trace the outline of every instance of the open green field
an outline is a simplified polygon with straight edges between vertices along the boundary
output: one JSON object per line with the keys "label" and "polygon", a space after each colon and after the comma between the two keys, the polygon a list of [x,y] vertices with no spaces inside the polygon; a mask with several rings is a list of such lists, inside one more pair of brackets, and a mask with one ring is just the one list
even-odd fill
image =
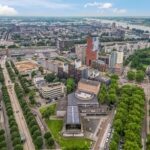
{"label": "open green field", "polygon": [[46,122],[54,138],[59,144],[63,150],[88,150],[90,146],[90,140],[83,138],[69,138],[71,137],[67,138],[62,136],[60,132],[61,132],[63,125],[63,120],[47,120]]}

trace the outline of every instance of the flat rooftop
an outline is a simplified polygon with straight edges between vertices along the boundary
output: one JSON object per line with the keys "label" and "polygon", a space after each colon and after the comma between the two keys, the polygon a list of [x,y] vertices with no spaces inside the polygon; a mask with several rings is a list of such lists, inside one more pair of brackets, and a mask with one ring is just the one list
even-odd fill
{"label": "flat rooftop", "polygon": [[44,91],[48,91],[54,89],[60,88],[60,87],[64,86],[64,84],[59,82],[55,83],[49,84],[46,84],[40,88]]}
{"label": "flat rooftop", "polygon": [[90,80],[84,79],[82,79],[78,82],[81,83],[88,84],[94,86],[99,86],[101,84],[97,81]]}
{"label": "flat rooftop", "polygon": [[88,93],[82,92],[80,90],[81,94],[78,93],[79,91],[78,92],[74,92],[68,95],[68,106],[72,106],[85,105],[99,105],[98,99],[97,99],[96,95]]}

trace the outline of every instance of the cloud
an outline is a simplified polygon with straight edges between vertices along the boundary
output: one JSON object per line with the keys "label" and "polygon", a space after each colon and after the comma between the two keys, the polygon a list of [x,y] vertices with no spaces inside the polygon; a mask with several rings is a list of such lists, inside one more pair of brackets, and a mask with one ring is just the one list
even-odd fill
{"label": "cloud", "polygon": [[12,1],[8,0],[6,0],[2,3],[6,4],[10,3],[8,4],[15,7],[24,7],[22,8],[29,7],[35,7],[33,8],[37,7],[41,7],[42,9],[42,7],[46,8],[55,9],[65,9],[72,8],[73,6],[73,4],[65,3],[60,2],[62,1],[56,0],[58,1],[54,0],[56,1],[52,0],[10,0]]}
{"label": "cloud", "polygon": [[88,3],[84,5],[85,8],[90,7],[96,7],[100,9],[107,9],[112,8],[113,4],[112,6],[112,3],[103,3],[95,2],[93,3]]}
{"label": "cloud", "polygon": [[114,8],[113,11],[113,13],[119,14],[123,14],[127,12],[127,10],[126,9],[122,9]]}
{"label": "cloud", "polygon": [[1,5],[0,3],[0,15],[3,16],[13,16],[18,14],[18,12],[12,7],[10,7],[6,5]]}

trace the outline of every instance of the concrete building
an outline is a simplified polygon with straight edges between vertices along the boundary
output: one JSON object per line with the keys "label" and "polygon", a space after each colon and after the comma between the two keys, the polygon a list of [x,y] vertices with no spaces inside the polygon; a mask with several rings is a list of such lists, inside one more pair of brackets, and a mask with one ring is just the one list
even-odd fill
{"label": "concrete building", "polygon": [[36,88],[38,89],[43,85],[46,83],[44,77],[35,77],[34,79],[33,77],[33,82]]}
{"label": "concrete building", "polygon": [[123,63],[124,53],[121,51],[117,51],[113,50],[110,56],[109,68],[111,72],[119,74],[121,74],[123,70]]}
{"label": "concrete building", "polygon": [[66,93],[66,88],[64,84],[57,82],[59,83],[54,83],[43,86],[40,88],[40,92],[42,96],[46,99],[51,99],[60,97],[65,95]]}
{"label": "concrete building", "polygon": [[84,136],[83,122],[83,118],[86,116],[93,116],[106,115],[108,111],[108,109],[101,108],[98,101],[97,96],[98,93],[100,88],[100,82],[91,80],[87,80],[81,79],[79,83],[76,91],[68,95],[67,99],[68,101],[66,113],[65,121],[64,121],[63,136]]}
{"label": "concrete building", "polygon": [[93,68],[98,70],[102,72],[105,72],[107,70],[108,66],[104,61],[100,60],[93,60],[91,66]]}
{"label": "concrete building", "polygon": [[81,79],[78,83],[78,87],[76,88],[80,91],[84,91],[90,93],[94,93],[96,96],[99,92],[100,88],[100,82],[91,80]]}
{"label": "concrete building", "polygon": [[89,36],[87,40],[86,56],[86,64],[87,66],[91,66],[92,61],[97,59],[98,58],[99,44],[99,38],[97,37],[93,37]]}
{"label": "concrete building", "polygon": [[105,64],[109,65],[109,63],[110,55],[108,54],[103,56],[101,56],[103,55],[99,56],[99,60],[101,60],[105,62]]}
{"label": "concrete building", "polygon": [[39,63],[40,63],[41,66],[47,70],[49,70],[49,71],[57,74],[58,73],[58,69],[60,66],[64,67],[62,66],[66,63],[65,62],[58,60],[52,60],[54,59],[50,60],[41,59]]}
{"label": "concrete building", "polygon": [[94,79],[96,77],[100,75],[100,72],[97,70],[92,68],[88,70],[88,78]]}
{"label": "concrete building", "polygon": [[74,46],[74,40],[67,39],[59,38],[57,40],[57,49],[61,51],[68,50],[70,48]]}
{"label": "concrete building", "polygon": [[80,117],[79,109],[78,106],[68,106],[67,109],[67,111],[65,125],[65,130],[63,134],[63,136],[77,136],[79,137],[84,136],[83,132],[82,125]]}
{"label": "concrete building", "polygon": [[68,69],[69,67],[67,63],[64,63],[64,64],[58,67],[58,77],[60,78],[67,79],[68,75]]}
{"label": "concrete building", "polygon": [[75,45],[75,52],[77,56],[77,58],[81,60],[82,64],[85,65],[86,61],[86,51],[87,45],[85,44],[79,44]]}
{"label": "concrete building", "polygon": [[88,68],[87,67],[82,65],[80,60],[75,60],[75,62],[70,63],[68,69],[68,77],[72,77],[73,78],[77,80],[75,81],[79,81],[82,77],[83,78],[87,79],[88,77]]}

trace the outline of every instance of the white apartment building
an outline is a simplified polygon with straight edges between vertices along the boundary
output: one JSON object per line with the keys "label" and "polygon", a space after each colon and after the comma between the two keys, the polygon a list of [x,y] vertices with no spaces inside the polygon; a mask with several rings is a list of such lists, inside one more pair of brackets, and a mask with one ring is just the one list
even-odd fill
{"label": "white apartment building", "polygon": [[114,67],[118,64],[123,64],[124,52],[120,51],[112,51],[110,57],[109,68],[116,68]]}
{"label": "white apartment building", "polygon": [[84,63],[85,65],[86,55],[86,51],[87,45],[85,44],[78,44],[76,45],[75,46],[75,52],[77,56],[77,58],[81,60],[83,65]]}
{"label": "white apartment building", "polygon": [[122,51],[118,51],[117,54],[117,58],[116,63],[118,64],[122,64],[123,62],[124,53]]}
{"label": "white apartment building", "polygon": [[64,96],[66,93],[66,89],[65,85],[59,82],[55,83],[54,83],[46,85],[41,87],[40,92],[43,97],[43,98],[48,99],[59,98],[57,97]]}

